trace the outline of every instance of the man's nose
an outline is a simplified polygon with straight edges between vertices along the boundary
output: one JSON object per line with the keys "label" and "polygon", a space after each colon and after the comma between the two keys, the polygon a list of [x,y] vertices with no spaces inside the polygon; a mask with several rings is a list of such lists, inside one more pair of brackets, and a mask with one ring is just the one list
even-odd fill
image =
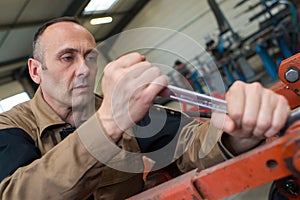
{"label": "man's nose", "polygon": [[79,76],[88,76],[90,72],[90,69],[86,62],[84,58],[81,58],[79,62],[78,67],[76,71],[76,75]]}

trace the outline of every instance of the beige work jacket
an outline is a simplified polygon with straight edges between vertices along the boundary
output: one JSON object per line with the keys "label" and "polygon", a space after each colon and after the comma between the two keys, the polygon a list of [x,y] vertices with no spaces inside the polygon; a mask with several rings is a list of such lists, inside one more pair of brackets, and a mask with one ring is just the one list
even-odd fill
{"label": "beige work jacket", "polygon": [[[133,195],[141,191],[143,187],[142,173],[126,172],[119,171],[124,164],[124,160],[129,160],[133,168],[136,167],[137,172],[142,172],[142,158],[136,157],[133,159],[129,156],[123,153],[122,150],[133,152],[141,152],[136,139],[129,134],[125,134],[116,147],[108,137],[96,114],[93,115],[70,135],[62,140],[59,133],[61,129],[70,126],[60,119],[60,118],[44,100],[40,89],[39,88],[32,100],[21,104],[13,108],[8,112],[0,114],[0,130],[11,128],[20,128],[30,135],[35,145],[39,150],[41,154],[40,158],[35,160],[28,165],[20,167],[10,176],[4,179],[0,184],[0,199],[5,200],[42,200],[51,199],[56,200],[63,199],[61,200],[87,199],[92,193],[95,199],[116,200],[124,199]],[[178,166],[183,172],[188,171],[196,167],[205,168],[225,160],[224,149],[220,150],[221,143],[212,145],[214,147],[206,149],[208,144],[204,144],[213,134],[218,140],[221,133],[213,129],[209,130],[209,124],[193,121],[181,129],[174,156]],[[106,164],[111,162],[115,164],[111,165]],[[184,151],[183,156],[180,152]],[[158,110],[162,108],[157,107]]]}

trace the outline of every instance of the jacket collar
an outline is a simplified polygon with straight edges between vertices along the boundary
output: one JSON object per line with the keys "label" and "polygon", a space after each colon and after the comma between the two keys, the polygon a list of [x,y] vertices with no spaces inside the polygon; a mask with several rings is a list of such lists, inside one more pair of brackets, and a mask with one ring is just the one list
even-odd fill
{"label": "jacket collar", "polygon": [[[39,132],[40,136],[42,135],[46,128],[56,125],[67,125],[67,123],[60,118],[60,117],[44,99],[43,96],[41,88],[39,87],[31,101],[31,105],[32,111],[36,119],[36,122],[38,127],[40,131]],[[95,95],[95,112],[100,106],[102,101],[102,97]],[[90,116],[84,116],[87,118]]]}
{"label": "jacket collar", "polygon": [[39,132],[40,136],[41,136],[44,130],[48,127],[55,125],[59,125],[66,124],[51,107],[48,103],[44,100],[41,88],[39,87],[36,92],[34,96],[31,101],[31,105],[32,111],[36,119],[36,122],[38,127],[40,131]]}

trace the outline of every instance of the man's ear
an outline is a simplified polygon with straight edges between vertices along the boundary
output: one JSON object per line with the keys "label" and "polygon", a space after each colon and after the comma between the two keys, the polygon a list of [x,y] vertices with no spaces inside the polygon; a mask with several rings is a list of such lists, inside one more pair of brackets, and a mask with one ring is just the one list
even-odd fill
{"label": "man's ear", "polygon": [[29,58],[28,61],[28,65],[29,73],[31,77],[31,78],[36,84],[40,84],[41,79],[40,78],[39,69],[41,64],[38,60],[31,58]]}

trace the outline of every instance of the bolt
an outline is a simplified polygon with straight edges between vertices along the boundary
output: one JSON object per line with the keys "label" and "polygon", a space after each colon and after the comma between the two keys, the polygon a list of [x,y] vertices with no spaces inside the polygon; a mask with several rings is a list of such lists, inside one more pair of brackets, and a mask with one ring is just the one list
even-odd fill
{"label": "bolt", "polygon": [[293,83],[299,80],[299,74],[297,69],[291,68],[285,73],[285,78],[288,82]]}

